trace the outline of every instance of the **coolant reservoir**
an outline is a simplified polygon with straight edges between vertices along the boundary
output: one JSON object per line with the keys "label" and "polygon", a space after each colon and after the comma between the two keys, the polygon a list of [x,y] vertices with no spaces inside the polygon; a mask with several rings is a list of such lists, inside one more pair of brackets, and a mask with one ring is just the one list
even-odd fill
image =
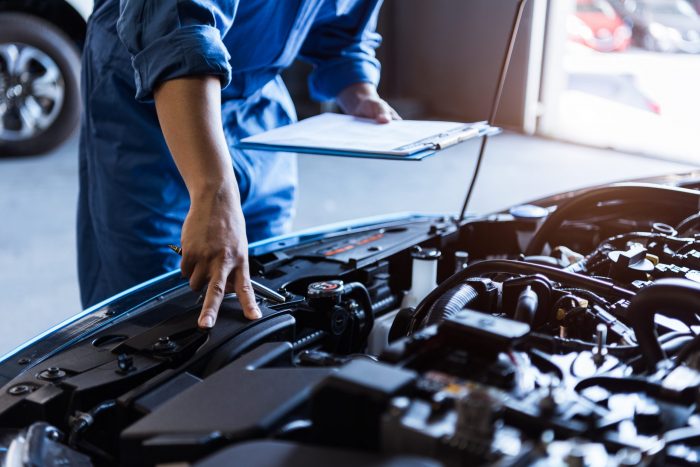
{"label": "coolant reservoir", "polygon": [[422,249],[418,247],[412,253],[412,284],[410,289],[405,296],[402,302],[402,308],[417,306],[425,296],[437,287],[437,269],[438,261],[441,255],[440,251],[436,249]]}

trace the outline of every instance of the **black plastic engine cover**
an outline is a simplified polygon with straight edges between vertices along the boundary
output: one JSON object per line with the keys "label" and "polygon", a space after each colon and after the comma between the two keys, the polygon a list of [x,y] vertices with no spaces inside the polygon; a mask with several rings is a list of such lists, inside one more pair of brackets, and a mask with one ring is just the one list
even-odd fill
{"label": "black plastic engine cover", "polygon": [[223,450],[195,464],[195,467],[213,467],[239,465],[244,465],[248,467],[299,467],[322,466],[345,467],[440,467],[444,464],[432,460],[410,456],[401,456],[393,457],[380,455],[372,453],[308,446],[289,442],[271,441],[255,441],[240,444]]}
{"label": "black plastic engine cover", "polygon": [[163,404],[154,411],[126,429],[122,434],[122,463],[126,465],[147,465],[175,461],[193,461],[210,452],[217,446],[221,446],[233,441],[263,436],[278,424],[280,420],[307,400],[312,387],[333,370],[322,368],[258,368],[260,359],[286,352],[291,356],[291,345],[287,343],[270,343],[262,346],[232,363]]}

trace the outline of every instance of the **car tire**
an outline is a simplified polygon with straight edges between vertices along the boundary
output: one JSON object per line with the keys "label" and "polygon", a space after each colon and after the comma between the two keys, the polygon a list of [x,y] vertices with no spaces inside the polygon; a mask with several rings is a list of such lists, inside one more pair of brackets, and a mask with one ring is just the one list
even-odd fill
{"label": "car tire", "polygon": [[74,42],[58,28],[45,20],[28,14],[2,12],[0,18],[0,87],[0,156],[19,156],[43,154],[55,148],[62,143],[76,130],[80,117],[80,91],[79,87],[80,53]]}

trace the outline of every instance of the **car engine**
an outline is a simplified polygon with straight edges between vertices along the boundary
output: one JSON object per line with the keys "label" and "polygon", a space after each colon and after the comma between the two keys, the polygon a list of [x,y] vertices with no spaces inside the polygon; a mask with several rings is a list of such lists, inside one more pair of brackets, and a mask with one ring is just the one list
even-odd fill
{"label": "car engine", "polygon": [[0,363],[0,465],[150,465],[187,462],[195,465],[296,466],[525,466],[695,465],[700,462],[700,188],[697,179],[678,179],[669,184],[626,183],[563,194],[498,213],[456,220],[446,216],[405,215],[278,239],[251,247],[252,278],[283,295],[284,301],[259,296],[263,317],[254,323],[244,319],[234,294],[226,297],[216,326],[208,333],[195,328],[202,300],[176,272],[111,299],[18,350]]}

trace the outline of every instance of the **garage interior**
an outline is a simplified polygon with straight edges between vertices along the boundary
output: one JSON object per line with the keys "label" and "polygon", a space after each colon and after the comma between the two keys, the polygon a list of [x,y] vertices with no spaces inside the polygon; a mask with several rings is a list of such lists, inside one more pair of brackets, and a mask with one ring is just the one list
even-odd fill
{"label": "garage interior", "polygon": [[522,467],[682,467],[700,464],[700,131],[700,0],[144,0],[0,0],[0,467],[76,466],[309,467]]}
{"label": "garage interior", "polygon": [[[684,153],[635,151],[633,145],[625,151],[610,150],[615,145],[591,137],[569,143],[571,131],[566,129],[560,138],[552,128],[547,99],[554,99],[543,76],[549,73],[555,83],[563,79],[563,63],[547,63],[547,56],[564,55],[562,33],[567,34],[561,15],[572,14],[576,3],[556,0],[531,0],[526,8],[497,121],[507,132],[491,140],[470,211],[491,212],[516,203],[565,190],[661,174],[688,171],[698,167],[697,144],[692,144],[698,133],[686,134]],[[380,90],[405,118],[475,121],[486,119],[515,2],[484,0],[456,1],[386,0],[378,26],[385,40],[377,53],[384,67]],[[4,291],[0,300],[0,309],[7,325],[0,327],[0,354],[80,311],[75,260],[75,213],[77,194],[77,134],[48,154],[0,158],[0,210],[4,215],[0,238],[0,282]],[[304,229],[340,221],[395,212],[449,213],[458,211],[474,166],[479,144],[470,141],[420,163],[406,163],[321,157],[306,154],[300,157],[300,194],[294,229]],[[301,119],[333,107],[311,102],[306,87],[307,64],[298,63],[284,74]],[[692,55],[634,52],[653,58],[695,61]],[[636,130],[634,137],[644,138],[645,132]],[[700,81],[700,70],[693,68],[695,78]],[[614,60],[614,54],[595,54]],[[435,191],[435,180],[439,180],[440,189]],[[591,133],[583,127],[579,134]]]}

